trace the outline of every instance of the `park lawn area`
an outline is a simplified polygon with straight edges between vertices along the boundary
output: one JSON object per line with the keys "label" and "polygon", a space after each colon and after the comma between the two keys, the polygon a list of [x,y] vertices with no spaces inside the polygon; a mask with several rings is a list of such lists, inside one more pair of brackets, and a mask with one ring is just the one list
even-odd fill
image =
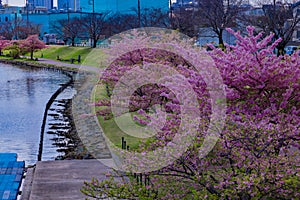
{"label": "park lawn area", "polygon": [[49,45],[48,48],[47,48],[34,52],[34,57],[39,58],[43,57],[44,58],[53,60],[57,60],[58,55],[62,62],[63,61],[69,63],[71,58],[75,59],[74,65],[75,64],[77,64],[78,55],[80,55],[81,59],[81,63],[78,63],[83,65],[90,66],[98,67],[103,63],[101,63],[105,58],[105,54],[103,50],[104,49],[85,47],[73,47],[67,46],[53,45]]}
{"label": "park lawn area", "polygon": [[[122,144],[121,146],[122,137],[124,137],[129,148],[133,150],[137,150],[142,141],[148,140],[149,139],[145,139],[134,137],[123,132],[118,126],[113,118],[108,120],[104,120],[103,116],[98,116],[98,119],[101,126],[106,137],[115,145],[120,148],[121,148]],[[96,102],[101,99],[106,99],[110,98],[107,95],[105,85],[101,84],[99,84],[94,88],[93,95],[95,99],[95,103]],[[135,114],[133,112],[132,115],[128,115],[120,116],[121,120],[123,117],[125,122],[127,120],[124,118],[130,117]],[[130,131],[132,128],[132,132],[134,132],[135,127],[133,127],[127,126],[126,129]],[[96,110],[100,110],[105,108],[107,107],[97,107]]]}

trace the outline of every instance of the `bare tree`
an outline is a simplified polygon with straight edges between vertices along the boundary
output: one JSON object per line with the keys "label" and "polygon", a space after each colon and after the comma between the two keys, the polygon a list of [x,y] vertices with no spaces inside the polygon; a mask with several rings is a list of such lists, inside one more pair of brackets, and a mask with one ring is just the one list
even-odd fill
{"label": "bare tree", "polygon": [[105,38],[105,33],[106,35],[108,27],[107,23],[107,19],[108,12],[106,13],[91,13],[84,17],[82,23],[83,26],[88,33],[90,38],[92,41],[92,46],[94,49],[97,45],[97,43],[100,39]]}
{"label": "bare tree", "polygon": [[3,38],[4,36],[4,39],[11,40],[14,38],[15,32],[14,26],[12,22],[10,21],[6,22],[3,22],[0,26],[0,33]]}
{"label": "bare tree", "polygon": [[56,32],[64,41],[71,40],[71,45],[74,46],[75,46],[75,40],[79,35],[82,31],[82,24],[83,24],[82,20],[76,17],[76,18],[69,19],[65,19],[59,20],[52,26]]}
{"label": "bare tree", "polygon": [[181,8],[174,9],[170,14],[170,25],[172,28],[177,30],[191,37],[193,37],[197,36],[198,31],[197,24],[199,24],[198,21],[198,10],[195,8],[187,8],[179,7]]}
{"label": "bare tree", "polygon": [[255,1],[262,6],[263,14],[256,16],[243,16],[244,23],[255,26],[261,30],[262,30],[267,34],[274,33],[274,39],[277,39],[281,38],[283,40],[276,47],[278,51],[278,55],[283,55],[285,47],[292,38],[293,34],[297,28],[299,24],[300,20],[300,12],[296,11],[298,4],[292,2],[283,4],[284,3],[279,3],[274,0],[268,4],[264,4],[266,1],[260,0]]}
{"label": "bare tree", "polygon": [[159,8],[146,8],[141,10],[141,21],[140,23],[142,27],[154,27],[167,28],[170,24],[169,17],[169,13],[164,11]]}
{"label": "bare tree", "polygon": [[8,40],[17,39],[25,39],[30,35],[39,34],[41,25],[32,23],[21,19],[17,19],[13,21],[2,22],[0,26],[0,33],[4,38]]}
{"label": "bare tree", "polygon": [[181,6],[172,8],[170,17],[171,19],[171,26],[176,29],[191,37],[196,37],[198,34],[200,28],[209,28],[215,33],[218,38],[220,46],[224,46],[223,33],[226,28],[236,26],[236,21],[237,17],[241,10],[241,6],[244,0],[197,0],[192,4],[183,4],[183,0],[181,3]]}
{"label": "bare tree", "polygon": [[40,30],[41,26],[40,24],[36,24],[29,22],[22,21],[19,26],[16,27],[17,35],[18,35],[18,39],[26,39],[28,36],[33,35],[38,35],[40,34]]}
{"label": "bare tree", "polygon": [[199,26],[202,27],[210,27],[215,34],[217,35],[219,42],[219,46],[224,46],[223,33],[226,28],[232,27],[236,26],[236,23],[237,17],[241,11],[242,10],[241,5],[243,4],[243,0],[198,0],[198,4],[199,8],[198,13]]}
{"label": "bare tree", "polygon": [[112,35],[124,31],[135,28],[138,28],[139,26],[144,27],[158,27],[165,28],[170,26],[169,13],[165,12],[158,8],[149,8],[141,9],[140,14],[139,16],[138,14],[138,10],[132,7],[132,11],[136,13],[134,14],[124,14],[118,13],[110,16],[107,21],[107,25],[109,30],[109,35]]}
{"label": "bare tree", "polygon": [[134,28],[138,27],[138,22],[136,16],[131,14],[125,14],[117,13],[115,14],[110,16],[107,20],[107,31],[109,36],[120,33],[121,32]]}

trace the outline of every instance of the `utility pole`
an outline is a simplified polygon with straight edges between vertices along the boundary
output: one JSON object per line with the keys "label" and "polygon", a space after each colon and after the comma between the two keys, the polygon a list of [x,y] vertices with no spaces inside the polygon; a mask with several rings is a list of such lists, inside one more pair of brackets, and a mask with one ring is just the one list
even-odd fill
{"label": "utility pole", "polygon": [[13,13],[15,14],[15,39],[18,40],[18,30],[19,32],[17,25],[17,12]]}
{"label": "utility pole", "polygon": [[28,29],[29,23],[29,9],[28,0],[26,0],[26,11],[27,25],[26,23],[27,27]]}
{"label": "utility pole", "polygon": [[70,19],[70,15],[69,10],[70,12],[69,7],[69,1],[67,1],[67,11],[68,23],[69,25]]}
{"label": "utility pole", "polygon": [[93,13],[95,13],[95,0],[93,0]]}
{"label": "utility pole", "polygon": [[169,10],[170,14],[169,18],[170,16],[171,28],[173,28],[173,17],[172,4],[172,0],[169,0]]}
{"label": "utility pole", "polygon": [[[96,21],[95,16],[95,0],[92,0],[92,13],[91,24],[93,29],[95,29],[95,25]],[[94,36],[95,34],[95,30],[93,30],[93,37],[91,39],[91,46],[94,47],[95,40]]]}
{"label": "utility pole", "polygon": [[141,13],[140,0],[138,0],[138,19],[139,29],[141,26]]}

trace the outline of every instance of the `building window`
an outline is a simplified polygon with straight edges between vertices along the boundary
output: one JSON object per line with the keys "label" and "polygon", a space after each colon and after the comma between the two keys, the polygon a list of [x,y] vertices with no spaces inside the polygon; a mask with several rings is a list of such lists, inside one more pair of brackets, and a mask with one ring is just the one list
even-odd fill
{"label": "building window", "polygon": [[297,31],[297,37],[296,35],[297,39],[300,39],[300,31]]}
{"label": "building window", "polygon": [[5,17],[5,21],[7,22],[8,21],[8,17]]}

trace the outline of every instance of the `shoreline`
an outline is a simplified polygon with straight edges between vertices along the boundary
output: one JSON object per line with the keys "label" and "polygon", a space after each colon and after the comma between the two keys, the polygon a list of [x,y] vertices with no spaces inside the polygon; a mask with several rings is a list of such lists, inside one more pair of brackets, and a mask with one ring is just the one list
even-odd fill
{"label": "shoreline", "polygon": [[[62,133],[52,133],[50,134],[54,134],[58,137],[56,138],[63,137],[68,140],[68,144],[64,143],[54,142],[52,145],[56,147],[56,151],[60,153],[63,153],[65,155],[60,155],[55,158],[55,160],[76,160],[89,159],[93,159],[93,158],[87,151],[81,141],[78,135],[74,121],[72,114],[72,99],[57,99],[58,102],[64,104],[64,108],[61,112],[61,114],[65,117],[63,118],[67,118],[70,125],[70,129],[66,132]],[[53,132],[55,132],[55,129],[53,129]],[[46,133],[44,134],[48,134],[50,133]]]}
{"label": "shoreline", "polygon": [[[70,141],[67,145],[62,145],[53,143],[53,148],[55,148],[57,152],[65,154],[57,156],[54,160],[67,160],[76,159],[80,160],[85,159],[90,159],[94,158],[87,152],[78,135],[75,124],[72,114],[72,98],[70,99],[63,99],[64,108],[61,113],[61,114],[67,118],[71,126],[69,131],[62,135],[57,132],[51,133],[56,135],[57,137],[61,136]],[[25,61],[15,60],[11,60],[0,58],[0,63],[8,64],[13,65],[20,67],[24,67],[32,69],[37,69],[56,70],[61,72],[72,79],[80,71],[76,68],[68,67],[42,63],[37,61],[32,61],[34,62],[23,60]],[[73,85],[73,89],[77,89],[74,87]],[[45,132],[44,134],[50,134]],[[60,100],[56,98],[55,100]],[[82,79],[79,81],[83,81]]]}
{"label": "shoreline", "polygon": [[[65,66],[58,66],[58,65],[42,63],[38,61],[31,61],[23,60],[25,61],[19,60],[14,60],[2,58],[0,56],[0,63],[9,64],[23,67],[38,68],[55,70],[59,70],[70,73],[77,73],[79,70],[76,68],[69,67]],[[62,64],[64,64],[63,62]]]}

